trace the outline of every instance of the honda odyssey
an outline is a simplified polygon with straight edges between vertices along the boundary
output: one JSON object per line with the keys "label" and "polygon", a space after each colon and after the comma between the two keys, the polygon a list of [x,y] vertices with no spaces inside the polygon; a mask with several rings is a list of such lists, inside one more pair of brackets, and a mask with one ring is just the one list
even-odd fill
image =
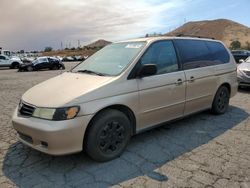
{"label": "honda odyssey", "polygon": [[215,114],[224,114],[229,106],[229,99],[235,95],[237,91],[236,63],[229,50],[219,41],[208,39],[184,37],[157,37],[155,38],[144,38],[119,42],[108,45],[69,71],[39,84],[28,90],[21,98],[20,102],[13,115],[13,126],[23,143],[42,152],[54,155],[59,155],[79,152],[84,149],[90,157],[98,161],[108,161],[121,155],[132,136],[136,134],[168,121],[181,118],[203,110],[210,109]]}

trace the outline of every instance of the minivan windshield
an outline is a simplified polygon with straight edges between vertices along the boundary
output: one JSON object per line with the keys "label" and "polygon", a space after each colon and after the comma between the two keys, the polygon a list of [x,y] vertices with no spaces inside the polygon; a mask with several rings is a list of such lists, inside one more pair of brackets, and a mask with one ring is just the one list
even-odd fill
{"label": "minivan windshield", "polygon": [[146,42],[122,42],[120,43],[114,43],[107,46],[97,52],[83,62],[78,65],[73,69],[72,68],[72,72],[80,72],[90,74],[96,74],[102,76],[115,76],[121,73],[132,61],[143,48],[146,44]]}

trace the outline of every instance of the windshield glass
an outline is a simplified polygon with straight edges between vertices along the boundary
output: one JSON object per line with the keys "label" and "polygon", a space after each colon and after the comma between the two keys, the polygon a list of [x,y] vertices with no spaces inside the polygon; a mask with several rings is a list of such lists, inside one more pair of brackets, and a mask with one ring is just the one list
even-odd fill
{"label": "windshield glass", "polygon": [[102,49],[94,54],[83,62],[77,66],[71,71],[74,72],[81,72],[85,71],[85,73],[89,73],[93,72],[101,74],[106,75],[114,76],[120,74],[129,64],[136,56],[142,49],[145,46],[146,42],[125,42],[123,43],[115,43],[107,46]]}

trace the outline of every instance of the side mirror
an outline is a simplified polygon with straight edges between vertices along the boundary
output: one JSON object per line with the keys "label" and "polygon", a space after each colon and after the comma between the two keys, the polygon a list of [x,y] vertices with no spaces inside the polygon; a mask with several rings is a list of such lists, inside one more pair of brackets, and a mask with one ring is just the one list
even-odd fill
{"label": "side mirror", "polygon": [[144,64],[146,65],[142,65],[138,72],[137,76],[140,78],[144,77],[149,76],[155,75],[157,72],[157,68],[155,64]]}
{"label": "side mirror", "polygon": [[245,62],[242,58],[241,60],[240,58],[239,63],[244,63]]}

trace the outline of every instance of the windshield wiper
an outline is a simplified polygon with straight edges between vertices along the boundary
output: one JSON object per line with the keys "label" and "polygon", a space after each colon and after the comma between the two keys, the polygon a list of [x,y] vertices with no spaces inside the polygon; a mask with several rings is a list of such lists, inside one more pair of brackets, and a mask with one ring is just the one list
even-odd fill
{"label": "windshield wiper", "polygon": [[103,76],[107,76],[107,74],[105,74],[97,72],[90,70],[79,70],[76,72],[82,73],[95,74],[96,75]]}

